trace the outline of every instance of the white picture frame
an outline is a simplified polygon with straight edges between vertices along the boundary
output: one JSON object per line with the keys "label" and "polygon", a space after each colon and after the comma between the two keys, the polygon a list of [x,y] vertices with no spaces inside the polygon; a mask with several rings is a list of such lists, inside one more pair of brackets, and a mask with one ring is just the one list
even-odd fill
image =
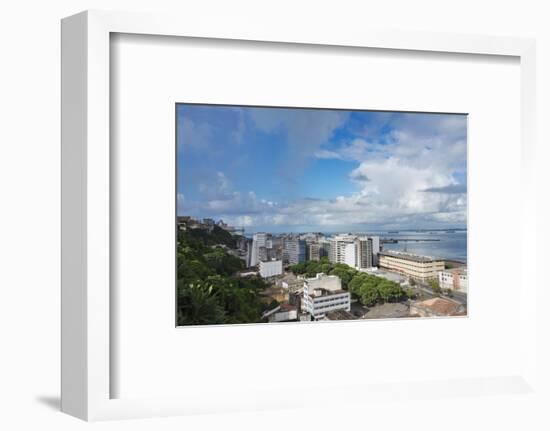
{"label": "white picture frame", "polygon": [[[230,23],[213,27],[193,21],[192,17],[178,17],[118,12],[87,11],[64,19],[62,23],[62,390],[61,406],[64,412],[86,420],[101,420],[268,408],[253,394],[227,401],[226,405],[204,405],[199,398],[195,404],[172,398],[116,399],[110,398],[112,366],[109,353],[118,346],[110,331],[111,310],[110,279],[110,177],[111,173],[110,158],[110,35],[115,33],[271,42],[338,47],[358,47],[445,53],[481,54],[519,57],[521,70],[521,109],[522,192],[522,250],[536,250],[535,195],[534,185],[535,169],[535,41],[528,39],[464,35],[431,34],[364,30],[347,34],[315,33],[297,28],[282,28],[276,25],[259,27],[252,24],[249,28],[233,28]],[[412,387],[405,385],[400,388],[403,397],[412,399],[437,394],[444,396],[537,391],[536,340],[536,259],[523,254],[521,260],[521,321],[523,374],[499,379],[467,379],[439,384],[430,382]],[[372,388],[357,387],[347,389],[341,400],[355,398],[367,401],[376,398],[391,398],[396,386],[383,384]],[[297,405],[310,406],[324,401],[328,394],[305,394]],[[296,400],[290,403],[283,401],[273,406],[277,408],[296,406]]]}

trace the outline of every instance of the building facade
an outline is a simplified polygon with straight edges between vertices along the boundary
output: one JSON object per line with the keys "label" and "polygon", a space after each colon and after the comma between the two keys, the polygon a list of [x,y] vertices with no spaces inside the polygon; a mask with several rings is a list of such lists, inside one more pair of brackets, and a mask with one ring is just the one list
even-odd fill
{"label": "building facade", "polygon": [[450,269],[439,272],[439,279],[440,287],[444,289],[449,289],[466,293],[468,292],[468,283],[467,268],[453,268],[455,269]]}
{"label": "building facade", "polygon": [[358,237],[355,242],[356,252],[356,267],[360,269],[366,269],[374,267],[373,254],[373,240],[368,237]]}
{"label": "building facade", "polygon": [[337,235],[330,239],[330,243],[329,260],[334,263],[343,263],[359,269],[367,269],[377,265],[377,258],[379,250],[379,237],[375,236]]}
{"label": "building facade", "polygon": [[344,310],[349,312],[351,308],[351,297],[348,291],[342,290],[340,278],[334,275],[326,275],[322,273],[313,278],[305,278],[304,283],[303,298],[302,305],[303,311],[310,314],[313,320],[325,319],[326,313],[337,310]]}
{"label": "building facade", "polygon": [[330,239],[330,247],[329,258],[330,262],[337,263],[342,263],[353,262],[351,266],[355,266],[355,241],[356,237],[351,235],[336,235]]}
{"label": "building facade", "polygon": [[309,243],[311,244],[307,244],[307,260],[315,261],[319,261],[321,257],[321,248],[319,244],[317,243]]}
{"label": "building facade", "polygon": [[445,264],[443,260],[427,256],[423,256],[415,255],[410,253],[394,251],[384,251],[378,253],[379,263],[379,267],[394,272],[399,273],[411,278],[422,281],[427,281],[433,279],[438,279],[439,273],[445,269]]}
{"label": "building facade", "polygon": [[325,239],[322,239],[318,241],[318,242],[320,249],[320,257],[329,257],[330,253],[330,241]]}
{"label": "building facade", "polygon": [[256,266],[260,261],[262,257],[266,258],[265,256],[261,256],[261,248],[266,248],[266,243],[268,239],[268,233],[255,233],[253,236],[252,241],[250,257],[250,266]]}
{"label": "building facade", "polygon": [[296,239],[286,239],[284,242],[283,260],[292,265],[300,263],[305,262],[306,258],[306,244],[304,240]]}
{"label": "building facade", "polygon": [[260,261],[259,266],[259,273],[262,278],[267,278],[283,274],[282,260],[272,260],[270,261]]}

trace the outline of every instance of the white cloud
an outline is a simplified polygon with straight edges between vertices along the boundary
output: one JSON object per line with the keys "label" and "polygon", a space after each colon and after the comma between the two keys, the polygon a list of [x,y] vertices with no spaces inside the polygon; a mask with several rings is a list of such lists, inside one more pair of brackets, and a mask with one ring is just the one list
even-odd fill
{"label": "white cloud", "polygon": [[[301,168],[307,158],[338,159],[356,162],[358,166],[349,173],[349,178],[357,187],[356,192],[331,199],[311,199],[305,198],[284,202],[276,202],[250,192],[235,191],[223,172],[216,172],[198,188],[206,199],[195,203],[186,201],[186,206],[225,220],[231,224],[248,227],[261,226],[316,226],[327,229],[354,225],[412,227],[446,225],[461,225],[466,223],[466,186],[457,180],[455,173],[465,174],[466,162],[466,116],[426,115],[422,116],[404,115],[380,115],[380,121],[360,131],[360,135],[338,145],[327,145],[334,133],[346,120],[346,115],[335,111],[300,111],[278,110],[276,115],[270,110],[255,109],[250,111],[251,117],[259,129],[266,132],[280,131],[286,133],[292,156],[285,165],[289,172]],[[380,134],[378,130],[389,125],[392,132]]]}

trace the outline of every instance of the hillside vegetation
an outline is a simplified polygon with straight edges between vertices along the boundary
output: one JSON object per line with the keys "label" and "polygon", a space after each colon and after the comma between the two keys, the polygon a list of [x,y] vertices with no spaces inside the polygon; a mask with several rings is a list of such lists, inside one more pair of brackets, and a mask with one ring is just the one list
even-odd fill
{"label": "hillside vegetation", "polygon": [[268,286],[260,277],[239,277],[234,274],[244,268],[244,262],[240,259],[227,253],[222,246],[235,247],[235,240],[228,232],[216,226],[211,232],[200,229],[195,229],[178,232],[177,255],[177,325],[200,325],[232,323],[253,323],[262,321],[261,316],[266,307],[259,299],[259,293]]}

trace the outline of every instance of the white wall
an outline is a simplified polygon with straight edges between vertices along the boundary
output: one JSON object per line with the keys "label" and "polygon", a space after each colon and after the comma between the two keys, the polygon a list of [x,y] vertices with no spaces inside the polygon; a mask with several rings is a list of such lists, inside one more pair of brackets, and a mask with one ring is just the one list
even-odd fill
{"label": "white wall", "polygon": [[352,244],[347,244],[345,247],[345,252],[344,263],[348,265],[352,268],[356,266],[356,254],[355,243],[350,243]]}
{"label": "white wall", "polygon": [[260,262],[260,275],[265,278],[274,276],[282,274],[282,262],[281,260],[278,260],[274,261]]}
{"label": "white wall", "polygon": [[[1,66],[0,71],[1,118],[0,137],[0,177],[2,204],[0,215],[0,283],[3,296],[0,318],[2,341],[0,376],[3,389],[0,394],[0,428],[13,430],[42,427],[57,429],[87,429],[86,424],[56,412],[55,406],[59,393],[59,253],[59,205],[59,110],[60,18],[90,8],[147,11],[166,11],[175,14],[198,13],[197,19],[212,22],[230,19],[236,27],[245,22],[255,22],[259,27],[265,19],[288,25],[319,26],[348,32],[370,27],[538,37],[538,65],[539,125],[545,125],[550,117],[550,31],[546,2],[530,0],[504,2],[471,0],[444,2],[439,0],[335,1],[298,2],[290,0],[256,2],[251,0],[216,1],[148,0],[59,0],[52,2],[22,0],[3,3],[0,15]],[[527,398],[510,396],[478,399],[464,398],[453,400],[452,405],[438,400],[427,403],[401,403],[398,410],[395,404],[381,402],[372,405],[320,411],[305,415],[303,411],[256,413],[238,413],[216,417],[206,416],[99,424],[100,429],[212,429],[227,428],[275,430],[281,422],[292,423],[299,428],[314,424],[317,429],[354,428],[368,421],[369,427],[381,430],[405,428],[411,429],[411,417],[416,417],[419,411],[430,411],[430,420],[422,423],[427,429],[438,429],[440,422],[445,421],[448,430],[476,429],[489,426],[504,430],[524,429],[535,430],[549,429],[548,418],[538,415],[540,407]],[[550,184],[550,171],[540,168],[548,163],[550,146],[539,145],[538,185]],[[542,246],[548,243],[548,223],[540,226],[538,257],[541,269],[548,256]],[[540,220],[549,220],[548,193],[540,192]],[[550,363],[548,344],[540,346],[540,363]],[[550,129],[539,130],[540,142],[550,143]],[[549,290],[543,290],[538,298],[541,305],[549,303]],[[540,316],[541,322],[549,326],[548,316]],[[540,286],[548,285],[540,279]]]}

